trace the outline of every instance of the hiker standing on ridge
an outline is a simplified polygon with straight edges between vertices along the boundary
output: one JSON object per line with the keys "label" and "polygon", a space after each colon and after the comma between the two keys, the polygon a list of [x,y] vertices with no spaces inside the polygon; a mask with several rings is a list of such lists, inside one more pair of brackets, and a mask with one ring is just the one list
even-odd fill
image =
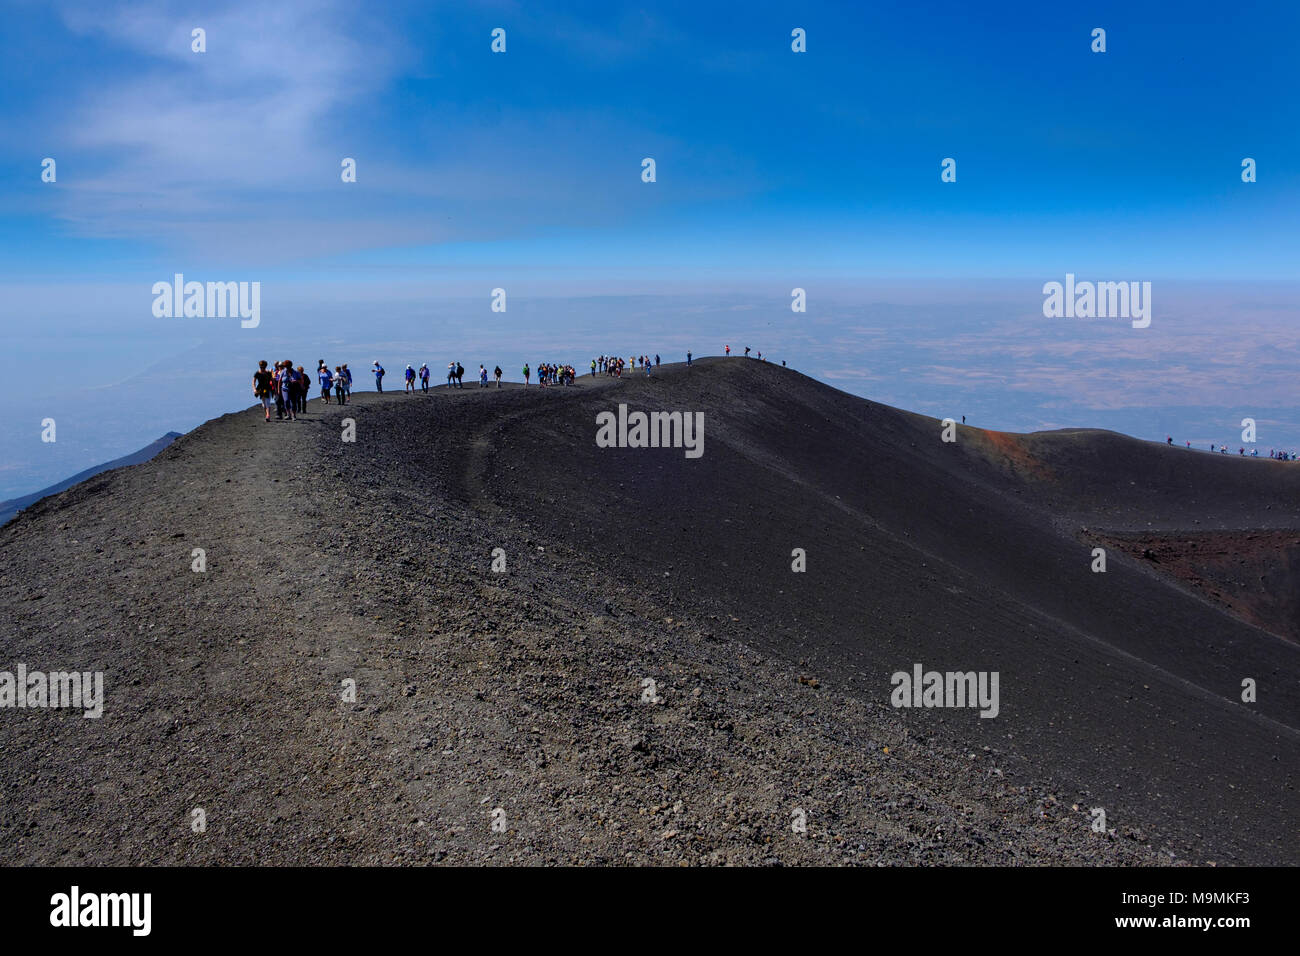
{"label": "hiker standing on ridge", "polygon": [[481,364],[479,376],[480,380],[480,388],[488,388],[488,373],[484,365]]}
{"label": "hiker standing on ridge", "polygon": [[303,366],[297,366],[296,370],[297,374],[297,381],[296,390],[299,413],[305,414],[307,410],[306,406],[310,390],[310,380]]}
{"label": "hiker standing on ridge", "polygon": [[377,359],[373,364],[373,371],[376,382],[376,388],[378,392],[383,393],[382,382],[385,371],[378,361]]}
{"label": "hiker standing on ridge", "polygon": [[455,381],[455,362],[448,362],[447,371],[447,384],[449,388],[454,387]]}
{"label": "hiker standing on ridge", "polygon": [[729,357],[730,353],[730,348],[729,344],[724,346],[724,351],[726,356]]}
{"label": "hiker standing on ridge", "polygon": [[268,364],[266,360],[260,360],[258,369],[253,375],[252,384],[254,395],[261,403],[264,409],[266,423],[270,422],[270,406],[272,398],[272,384],[273,374],[267,368]]}
{"label": "hiker standing on ridge", "polygon": [[530,370],[529,365],[525,363],[522,369],[522,373],[525,379],[525,387],[527,388],[529,384]]}
{"label": "hiker standing on ridge", "polygon": [[287,416],[290,421],[296,421],[296,409],[297,375],[290,360],[284,360],[280,375],[281,392],[284,396],[287,409]]}
{"label": "hiker standing on ridge", "polygon": [[350,398],[352,383],[352,375],[347,363],[343,363],[342,370],[345,388],[345,397]]}
{"label": "hiker standing on ridge", "polygon": [[273,367],[271,383],[272,396],[275,402],[277,411],[277,420],[282,420],[284,411],[284,403],[279,374],[281,369],[281,364],[278,360]]}
{"label": "hiker standing on ridge", "polygon": [[692,364],[692,354],[690,350],[688,350],[687,355],[687,364],[689,368]]}
{"label": "hiker standing on ridge", "polygon": [[335,388],[335,392],[338,406],[346,404],[346,384],[341,365],[336,367],[333,379]]}
{"label": "hiker standing on ridge", "polygon": [[404,391],[413,394],[415,390],[415,382],[416,374],[412,366],[408,364],[404,372],[404,376],[405,386]]}
{"label": "hiker standing on ridge", "polygon": [[499,365],[495,366],[494,375],[496,383],[497,388],[501,388],[501,381],[503,373]]}
{"label": "hiker standing on ridge", "polygon": [[426,363],[423,363],[419,370],[419,376],[422,392],[426,393],[428,392],[430,371]]}
{"label": "hiker standing on ridge", "polygon": [[463,388],[463,383],[464,367],[457,361],[455,370],[456,376],[456,383],[458,388]]}
{"label": "hiker standing on ridge", "polygon": [[322,362],[318,370],[318,377],[321,387],[321,398],[324,404],[330,404],[330,393],[333,387],[333,376],[329,367]]}

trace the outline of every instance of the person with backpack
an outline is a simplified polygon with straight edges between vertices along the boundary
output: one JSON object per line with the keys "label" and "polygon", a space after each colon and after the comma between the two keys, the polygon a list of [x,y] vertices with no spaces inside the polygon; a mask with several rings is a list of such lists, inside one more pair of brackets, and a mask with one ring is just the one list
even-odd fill
{"label": "person with backpack", "polygon": [[689,368],[692,364],[692,354],[690,350],[688,350],[687,355],[687,364]]}
{"label": "person with backpack", "polygon": [[522,373],[525,379],[525,387],[527,388],[529,384],[530,372],[529,364],[525,363],[522,369]]}
{"label": "person with backpack", "polygon": [[341,366],[335,366],[334,382],[336,399],[338,405],[346,405],[346,385]]}
{"label": "person with backpack", "polygon": [[342,368],[345,389],[345,397],[350,398],[352,383],[352,376],[347,363],[343,363]]}
{"label": "person with backpack", "polygon": [[497,388],[501,388],[501,383],[503,372],[499,365],[495,366],[494,374]]}
{"label": "person with backpack", "polygon": [[462,364],[457,361],[455,370],[456,382],[457,388],[463,388],[463,382],[464,368]]}
{"label": "person with backpack", "polygon": [[427,393],[429,389],[429,383],[430,371],[426,363],[423,363],[419,370],[419,375],[422,392]]}
{"label": "person with backpack", "polygon": [[415,388],[415,382],[416,374],[412,366],[408,364],[404,372],[404,377],[405,385],[404,392],[414,394]]}
{"label": "person with backpack", "polygon": [[268,364],[266,360],[260,360],[258,369],[253,375],[252,386],[255,397],[260,401],[264,409],[266,423],[270,422],[270,407],[272,399],[272,387],[273,373],[268,370]]}
{"label": "person with backpack", "polygon": [[381,364],[376,360],[373,364],[373,368],[372,370],[375,377],[377,391],[381,393],[383,392],[382,381],[385,371]]}
{"label": "person with backpack", "polygon": [[480,388],[488,388],[488,373],[484,365],[481,364],[479,376],[480,380]]}

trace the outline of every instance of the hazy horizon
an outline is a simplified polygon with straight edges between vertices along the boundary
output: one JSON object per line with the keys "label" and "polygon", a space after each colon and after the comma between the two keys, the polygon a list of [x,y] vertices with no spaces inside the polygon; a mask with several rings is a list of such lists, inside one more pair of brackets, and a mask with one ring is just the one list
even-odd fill
{"label": "hazy horizon", "polygon": [[[1031,284],[945,283],[941,289],[896,283],[873,296],[863,283],[808,284],[805,313],[792,313],[786,285],[770,279],[766,296],[751,292],[509,297],[506,313],[491,312],[491,296],[435,297],[432,286],[368,291],[392,296],[388,302],[352,301],[312,283],[265,285],[260,326],[244,330],[238,318],[180,318],[153,324],[147,287],[122,285],[95,288],[91,311],[68,312],[87,292],[73,285],[26,304],[36,321],[12,337],[1,367],[10,381],[30,381],[0,428],[6,464],[0,471],[0,498],[15,498],[137,449],[168,431],[187,432],[210,418],[253,405],[248,382],[257,360],[288,358],[311,369],[319,358],[351,364],[358,389],[374,389],[368,367],[378,358],[388,370],[388,388],[400,387],[401,368],[428,362],[438,384],[448,361],[502,366],[508,380],[519,380],[522,362],[570,361],[582,372],[597,354],[658,354],[666,362],[746,347],[851,394],[938,417],[966,415],[971,424],[1012,432],[1074,427],[1106,428],[1149,440],[1240,445],[1241,418],[1255,418],[1261,457],[1274,447],[1300,452],[1300,427],[1294,414],[1300,322],[1295,285],[1156,283],[1152,325],[1139,331],[1120,319],[1044,319],[1041,290]],[[41,420],[56,419],[58,442],[41,443]],[[128,320],[143,299],[147,316]],[[31,375],[32,370],[59,370],[59,376]],[[71,340],[53,330],[78,329]]]}

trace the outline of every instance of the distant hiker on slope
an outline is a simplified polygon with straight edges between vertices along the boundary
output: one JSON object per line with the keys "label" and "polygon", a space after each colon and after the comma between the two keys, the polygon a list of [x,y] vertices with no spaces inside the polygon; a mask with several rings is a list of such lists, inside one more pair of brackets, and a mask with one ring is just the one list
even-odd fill
{"label": "distant hiker on slope", "polygon": [[253,375],[252,386],[255,397],[260,401],[264,409],[266,422],[270,422],[270,409],[272,398],[272,385],[273,373],[268,370],[268,364],[266,360],[260,360],[258,369]]}
{"label": "distant hiker on slope", "polygon": [[479,376],[480,380],[480,388],[488,388],[488,373],[484,365],[481,364]]}
{"label": "distant hiker on slope", "polygon": [[419,370],[419,377],[420,379],[422,392],[427,393],[429,388],[429,383],[430,371],[426,363],[423,363]]}
{"label": "distant hiker on slope", "polygon": [[522,373],[525,379],[525,387],[527,388],[529,384],[530,370],[529,366],[526,362],[522,368]]}
{"label": "distant hiker on slope", "polygon": [[730,353],[730,349],[729,345],[725,345],[724,347],[724,351],[726,356],[729,357]]}
{"label": "distant hiker on slope", "polygon": [[687,356],[687,361],[688,367],[692,365],[692,353],[688,349]]}
{"label": "distant hiker on slope", "polygon": [[341,365],[336,367],[333,379],[337,404],[342,405],[346,404],[346,384]]}
{"label": "distant hiker on slope", "polygon": [[494,375],[496,383],[497,388],[501,388],[501,381],[503,373],[499,365],[495,366]]}
{"label": "distant hiker on slope", "polygon": [[412,366],[408,364],[404,371],[404,380],[405,384],[404,391],[414,395],[416,373]]}
{"label": "distant hiker on slope", "polygon": [[342,370],[345,387],[345,396],[350,398],[352,383],[352,375],[347,363],[343,363]]}
{"label": "distant hiker on slope", "polygon": [[377,391],[383,393],[382,382],[385,371],[378,361],[376,360],[373,365],[373,371],[375,378]]}

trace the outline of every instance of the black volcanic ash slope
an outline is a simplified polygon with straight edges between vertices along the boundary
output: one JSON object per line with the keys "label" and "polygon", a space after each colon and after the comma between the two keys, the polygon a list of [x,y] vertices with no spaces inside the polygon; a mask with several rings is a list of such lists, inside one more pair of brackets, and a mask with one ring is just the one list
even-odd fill
{"label": "black volcanic ash slope", "polygon": [[[1002,714],[994,720],[936,710],[907,714],[915,731],[1012,752],[1108,809],[1110,820],[1137,820],[1195,858],[1279,862],[1296,860],[1295,778],[1300,762],[1300,647],[1233,617],[1113,549],[1104,574],[1092,573],[1092,530],[1213,527],[1243,538],[1258,528],[1300,530],[1300,466],[1277,462],[1227,461],[1103,433],[1013,436],[959,427],[957,443],[943,443],[939,422],[854,398],[782,369],[737,359],[627,381],[616,396],[633,408],[706,410],[706,452],[695,462],[674,451],[599,449],[583,438],[615,396],[598,393],[507,424],[493,437],[481,484],[510,513],[531,515],[546,534],[588,550],[658,596],[671,611],[738,616],[733,634],[785,657],[812,659],[831,684],[883,702],[890,674],[918,663],[941,670],[996,670],[1001,674]],[[550,449],[564,449],[566,469],[546,469],[515,479]],[[1240,702],[1242,678],[1253,678],[1261,688],[1257,704]],[[790,573],[791,549],[807,549],[809,572]],[[1295,594],[1299,578],[1282,570],[1277,584]]]}
{"label": "black volcanic ash slope", "polygon": [[[365,395],[350,409],[318,408],[301,424],[265,424],[251,410],[223,417],[184,437],[148,464],[101,476],[35,506],[0,532],[0,667],[103,669],[107,699],[101,720],[42,710],[0,711],[0,826],[9,863],[550,863],[1097,863],[1294,861],[1295,697],[1296,647],[1236,620],[1116,552],[1107,575],[1086,575],[1089,544],[1061,520],[1046,469],[996,435],[963,428],[956,446],[938,443],[936,422],[852,398],[783,370],[736,358],[569,389],[438,390],[429,396]],[[1002,714],[995,720],[943,711],[899,712],[888,707],[889,673],[912,666],[1000,670]],[[705,457],[689,462],[679,451],[596,449],[594,415],[619,403],[706,412]],[[1259,674],[1260,705],[1233,703],[1237,674]],[[1114,834],[1090,833],[1087,810],[1105,806]],[[1263,477],[1254,492],[1285,498],[1287,478]],[[790,573],[790,548],[807,548],[808,573]],[[357,442],[339,441],[342,418],[356,419]],[[206,550],[208,571],[190,571],[192,548]],[[346,679],[357,681],[358,702],[339,701]],[[489,570],[496,547],[506,552],[506,573]],[[192,810],[202,807],[208,830],[192,832]]]}

